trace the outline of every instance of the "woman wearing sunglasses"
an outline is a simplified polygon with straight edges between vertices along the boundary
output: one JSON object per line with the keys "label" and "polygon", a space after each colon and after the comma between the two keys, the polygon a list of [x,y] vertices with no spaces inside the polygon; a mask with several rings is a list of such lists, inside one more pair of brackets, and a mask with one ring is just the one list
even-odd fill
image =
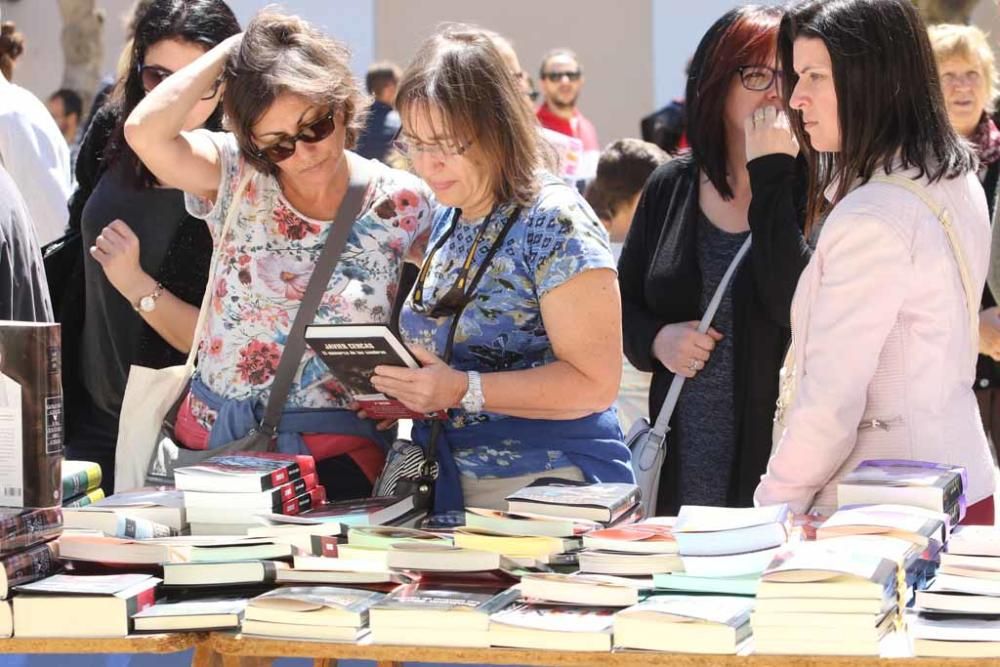
{"label": "woman wearing sunglasses", "polygon": [[[788,316],[791,295],[809,254],[800,229],[804,214],[795,202],[804,200],[804,170],[795,163],[798,149],[781,108],[774,54],[781,9],[750,5],[728,11],[706,32],[692,60],[686,92],[690,152],[655,170],[646,184],[619,260],[619,279],[622,292],[625,354],[636,368],[654,373],[648,402],[651,421],[658,415],[675,374],[687,378],[671,420],[671,438],[656,506],[658,514],[675,514],[680,505],[748,506],[770,453],[772,421],[778,390],[777,376],[790,334]],[[726,270],[752,230],[753,241],[727,289],[710,328],[704,335],[695,330]]]}
{"label": "woman wearing sunglasses", "polygon": [[[78,187],[70,202],[70,228],[82,233],[83,251],[79,259],[78,278],[69,282],[72,293],[61,296],[62,307],[65,402],[67,409],[67,457],[101,463],[104,487],[109,495],[114,486],[114,464],[120,408],[131,364],[158,368],[182,363],[190,346],[197,313],[206,284],[212,242],[204,223],[186,213],[182,191],[161,184],[124,141],[123,125],[131,110],[170,72],[185,66],[241,29],[233,13],[223,0],[154,0],[138,18],[127,71],[117,83],[113,99],[97,112],[82,144],[76,168]],[[213,86],[181,118],[184,128],[221,129],[222,110],[217,86]]]}
{"label": "woman wearing sunglasses", "polygon": [[[423,184],[413,176],[361,158],[348,150],[358,137],[365,101],[351,73],[346,49],[296,17],[263,11],[251,21],[244,36],[232,38],[165,80],[136,108],[125,127],[128,141],[161,180],[188,193],[188,209],[206,222],[217,243],[225,243],[219,269],[209,282],[214,296],[191,394],[179,413],[177,432],[182,443],[193,448],[214,447],[244,436],[262,415],[284,345],[313,270],[355,170],[372,174],[366,198],[313,321],[328,324],[388,322],[403,260],[420,258],[431,215]],[[350,410],[350,398],[317,356],[307,350],[296,372],[277,434],[281,451],[313,454],[329,496],[340,498],[366,496],[383,463],[382,434]],[[226,87],[224,105],[233,133],[187,130],[183,117],[214,87],[221,76]],[[231,210],[236,217],[225,242],[217,237]]]}
{"label": "woman wearing sunglasses", "polygon": [[404,74],[396,99],[402,121],[400,148],[443,205],[434,215],[429,253],[399,320],[403,337],[425,367],[417,370],[379,366],[372,384],[420,413],[448,410],[448,419],[439,427],[416,421],[413,440],[426,448],[437,430],[435,448],[441,467],[435,490],[435,512],[444,513],[470,506],[503,508],[505,496],[541,476],[616,482],[632,481],[629,459],[613,409],[621,371],[621,317],[614,267],[606,231],[577,192],[543,170],[539,132],[519,84],[486,32],[464,26],[451,26],[426,41]]}

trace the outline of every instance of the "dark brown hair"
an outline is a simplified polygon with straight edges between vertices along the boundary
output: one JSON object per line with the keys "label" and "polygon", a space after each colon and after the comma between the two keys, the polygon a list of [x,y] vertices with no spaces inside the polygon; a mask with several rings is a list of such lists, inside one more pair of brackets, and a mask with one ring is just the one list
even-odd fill
{"label": "dark brown hair", "polygon": [[821,153],[812,148],[799,113],[791,113],[791,123],[809,163],[809,200],[806,225],[811,228],[828,209],[823,191],[832,183],[839,183],[832,204],[841,200],[858,178],[866,183],[879,167],[888,174],[897,158],[902,168],[915,167],[932,181],[956,177],[975,168],[977,161],[973,149],[958,136],[948,120],[934,57],[925,25],[910,0],[810,0],[789,8],[781,24],[778,50],[785,80],[783,88],[787,106],[798,80],[793,65],[793,43],[798,37],[822,39],[831,57],[840,132],[839,153]]}
{"label": "dark brown hair", "polygon": [[655,144],[632,138],[624,138],[616,141],[605,148],[601,155],[598,163],[596,177],[587,188],[586,199],[600,219],[606,221],[614,217],[619,207],[640,193],[649,175],[661,164],[669,160],[669,155]]}
{"label": "dark brown hair", "polygon": [[367,71],[365,81],[366,90],[371,95],[378,97],[386,87],[390,85],[397,84],[402,75],[400,67],[394,63],[387,61],[383,61],[372,64]]}
{"label": "dark brown hair", "polygon": [[5,21],[0,24],[0,72],[8,81],[12,80],[14,63],[24,51],[24,39],[23,34],[17,31],[15,23],[11,21]]}
{"label": "dark brown hair", "polygon": [[350,52],[344,45],[324,34],[299,17],[279,13],[270,7],[257,14],[248,24],[238,52],[232,57],[226,68],[224,106],[230,127],[237,139],[244,158],[260,172],[276,175],[278,167],[259,155],[252,138],[252,127],[282,93],[291,93],[302,96],[317,106],[331,109],[342,114],[346,133],[345,147],[353,148],[363,125],[367,101],[350,69]]}
{"label": "dark brown hair", "polygon": [[529,204],[537,193],[536,171],[543,164],[537,122],[524,100],[520,87],[494,44],[490,33],[471,26],[456,24],[442,27],[437,33],[425,41],[404,73],[397,95],[396,104],[404,123],[415,113],[427,113],[432,106],[440,111],[447,126],[441,129],[461,143],[473,143],[491,172],[490,183],[496,203]]}
{"label": "dark brown hair", "polygon": [[756,5],[746,5],[729,11],[712,25],[702,39],[689,65],[686,92],[686,129],[688,141],[696,164],[724,199],[732,199],[733,193],[727,179],[728,149],[724,120],[729,88],[741,65],[775,65],[771,59],[775,46],[782,10],[776,7]]}
{"label": "dark brown hair", "polygon": [[[155,0],[137,5],[137,11],[130,25],[133,32],[132,45],[128,57],[126,69],[116,84],[108,104],[109,113],[113,113],[117,122],[101,155],[108,167],[120,160],[126,164],[127,182],[136,189],[155,187],[157,180],[124,139],[124,123],[132,111],[146,95],[139,70],[144,63],[147,51],[154,45],[165,40],[174,40],[200,46],[207,51],[240,30],[239,23],[229,6],[222,0]],[[211,130],[222,130],[222,110],[219,104],[203,126]]]}

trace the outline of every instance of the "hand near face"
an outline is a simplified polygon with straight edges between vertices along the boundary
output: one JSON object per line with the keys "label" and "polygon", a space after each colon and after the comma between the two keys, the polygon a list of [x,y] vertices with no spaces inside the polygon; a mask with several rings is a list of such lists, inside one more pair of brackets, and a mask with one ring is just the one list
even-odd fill
{"label": "hand near face", "polygon": [[749,116],[744,121],[746,149],[746,157],[748,162],[765,155],[778,154],[786,154],[794,157],[798,155],[800,147],[796,138],[792,131],[786,111],[780,111],[771,106],[765,106],[757,109]]}

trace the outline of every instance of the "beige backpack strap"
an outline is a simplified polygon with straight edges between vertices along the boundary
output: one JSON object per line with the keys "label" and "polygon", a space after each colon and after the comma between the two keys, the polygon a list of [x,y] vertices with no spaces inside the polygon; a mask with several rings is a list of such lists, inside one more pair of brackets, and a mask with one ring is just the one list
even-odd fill
{"label": "beige backpack strap", "polygon": [[221,257],[223,245],[232,226],[239,214],[241,196],[246,190],[255,173],[254,169],[248,164],[243,166],[245,172],[234,192],[223,226],[214,247],[209,269],[208,280],[196,324],[191,346],[185,366],[185,372],[189,377],[193,370],[211,302],[211,296],[214,291],[212,287]]}
{"label": "beige backpack strap", "polygon": [[870,180],[894,185],[905,188],[924,202],[927,207],[932,211],[939,221],[946,234],[957,264],[965,293],[968,307],[970,332],[974,350],[978,351],[979,311],[980,298],[974,289],[967,262],[949,213],[936,202],[924,186],[908,178],[898,175],[884,175],[880,174],[873,176]]}

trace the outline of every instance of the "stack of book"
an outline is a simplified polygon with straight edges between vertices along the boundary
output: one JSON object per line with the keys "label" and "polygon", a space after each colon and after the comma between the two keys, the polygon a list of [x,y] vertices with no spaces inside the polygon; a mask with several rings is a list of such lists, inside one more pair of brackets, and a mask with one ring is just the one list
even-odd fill
{"label": "stack of book", "polygon": [[617,613],[614,619],[614,644],[616,648],[693,653],[735,654],[746,652],[751,631],[750,616],[754,601],[741,597],[717,596],[689,596],[657,595]]}
{"label": "stack of book", "polygon": [[941,554],[938,574],[928,587],[917,592],[915,608],[907,617],[916,655],[931,657],[1000,657],[1000,528],[981,526],[963,526],[955,529],[947,545],[947,552]]}
{"label": "stack of book", "polygon": [[159,579],[145,574],[124,574],[89,576],[58,574],[16,587],[17,595],[13,598],[14,636],[43,638],[60,637],[125,637],[133,631],[132,616],[154,604]]}
{"label": "stack of book", "polygon": [[956,526],[965,516],[966,506],[967,471],[963,467],[940,463],[908,460],[870,460],[862,462],[838,483],[837,492],[838,508],[860,505],[879,505],[886,504],[909,505],[948,514],[950,526]]}
{"label": "stack of book", "polygon": [[636,604],[640,597],[639,587],[631,581],[610,577],[549,573],[524,574],[518,587],[523,599],[492,615],[489,628],[491,645],[496,646],[521,648],[599,651],[609,651],[612,646],[612,626],[615,614],[619,609]]}
{"label": "stack of book", "polygon": [[198,465],[179,468],[175,472],[176,488],[184,492],[184,504],[192,535],[245,535],[249,528],[261,524],[260,515],[280,514],[295,515],[321,505],[326,499],[324,486],[318,485],[314,458],[310,456],[263,452],[246,452],[215,456]]}
{"label": "stack of book", "polygon": [[580,571],[586,573],[647,578],[657,574],[682,571],[683,565],[678,555],[678,548],[672,532],[672,518],[652,518],[644,521],[591,531],[583,536],[583,548],[578,557]]}
{"label": "stack of book", "polygon": [[140,633],[184,632],[218,630],[234,630],[240,627],[247,602],[246,597],[216,597],[170,601],[161,600],[133,615],[134,631]]}
{"label": "stack of book", "polygon": [[53,540],[60,534],[62,526],[60,508],[47,508],[43,509],[0,509],[0,638],[10,637],[14,629],[10,598],[13,587],[49,576],[60,569]]}
{"label": "stack of book", "polygon": [[883,641],[899,623],[900,577],[896,561],[847,548],[832,548],[823,542],[799,542],[779,554],[761,576],[755,608],[751,618],[756,653],[770,654],[881,655]]}
{"label": "stack of book", "polygon": [[93,462],[64,460],[61,468],[62,482],[62,507],[84,507],[105,498],[104,490],[100,488],[102,478],[102,471],[100,465]]}
{"label": "stack of book", "polygon": [[246,607],[242,627],[244,634],[277,638],[355,642],[367,633],[369,610],[386,597],[381,593],[342,587],[312,586],[308,587],[283,587],[265,593],[250,600]]}
{"label": "stack of book", "polygon": [[529,567],[540,565],[577,565],[577,552],[581,546],[580,536],[591,530],[599,528],[603,525],[593,520],[577,518],[562,518],[540,514],[523,514],[476,508],[468,508],[465,517],[465,526],[454,531],[453,539],[456,546],[498,552],[520,564]]}
{"label": "stack of book", "polygon": [[599,522],[605,526],[637,520],[641,511],[639,503],[640,491],[636,485],[623,483],[593,483],[577,482],[552,478],[540,478],[531,484],[506,497],[509,513],[542,515],[560,518],[581,519]]}
{"label": "stack of book", "polygon": [[187,534],[188,528],[182,492],[174,489],[152,487],[117,493],[83,507],[63,509],[65,528],[99,530],[110,536],[135,538],[144,535]]}
{"label": "stack of book", "polygon": [[762,573],[788,540],[790,529],[790,514],[786,504],[752,508],[726,508],[703,506],[683,506],[680,510],[673,531],[685,574],[698,577],[743,577]]}
{"label": "stack of book", "polygon": [[449,646],[486,648],[490,646],[490,617],[518,600],[519,592],[515,589],[481,585],[440,585],[420,582],[399,587],[370,609],[369,613],[372,642],[377,644]]}

